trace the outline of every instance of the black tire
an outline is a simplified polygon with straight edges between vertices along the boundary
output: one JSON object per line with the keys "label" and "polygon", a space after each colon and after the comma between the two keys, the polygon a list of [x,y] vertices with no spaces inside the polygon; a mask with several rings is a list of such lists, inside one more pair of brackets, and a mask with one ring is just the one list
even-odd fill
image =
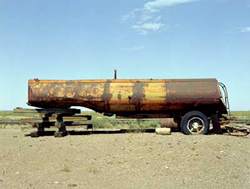
{"label": "black tire", "polygon": [[199,111],[191,111],[187,113],[182,117],[180,125],[181,131],[185,134],[189,135],[198,134],[207,134],[209,130],[209,122],[208,117],[201,112]]}

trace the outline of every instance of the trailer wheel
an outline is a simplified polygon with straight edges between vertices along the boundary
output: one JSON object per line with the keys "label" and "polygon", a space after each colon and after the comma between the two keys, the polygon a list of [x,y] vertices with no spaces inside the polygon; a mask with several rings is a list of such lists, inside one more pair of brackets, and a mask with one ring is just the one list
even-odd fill
{"label": "trailer wheel", "polygon": [[196,111],[191,111],[187,113],[182,117],[180,127],[181,127],[181,131],[185,134],[189,135],[202,134],[207,134],[209,130],[209,121],[206,115],[205,116],[202,112]]}

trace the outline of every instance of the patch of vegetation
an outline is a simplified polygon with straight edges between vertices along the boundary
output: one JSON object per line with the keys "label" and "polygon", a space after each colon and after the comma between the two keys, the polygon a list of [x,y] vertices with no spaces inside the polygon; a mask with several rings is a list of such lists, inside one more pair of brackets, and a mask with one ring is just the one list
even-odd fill
{"label": "patch of vegetation", "polygon": [[[115,116],[108,117],[96,112],[89,112],[85,111],[81,113],[87,115],[92,115],[92,123],[95,129],[96,128],[108,128],[113,129],[111,128],[118,129],[122,129],[120,128],[127,129],[140,129],[151,128],[155,128],[160,126],[160,121],[156,120],[150,120],[124,119],[118,119],[117,120]],[[0,111],[0,121],[3,120],[18,120],[28,118],[35,118],[39,117],[39,114],[35,113],[25,113],[9,111]],[[250,120],[250,111],[233,111],[232,113],[231,111],[231,116],[239,120]],[[20,128],[23,130],[27,130],[30,126],[25,126]],[[0,125],[0,128],[4,128],[7,126],[5,125]]]}
{"label": "patch of vegetation", "polygon": [[236,117],[238,119],[243,119],[250,120],[250,111],[233,111],[232,113],[231,111],[231,116]]}
{"label": "patch of vegetation", "polygon": [[153,128],[158,127],[160,126],[160,122],[157,120],[149,120],[131,119],[116,119],[116,117],[114,116],[109,117],[107,116],[103,116],[102,114],[94,112],[83,112],[83,114],[92,115],[92,123],[95,129],[96,128],[113,128],[122,129],[120,128],[129,129],[138,129]]}
{"label": "patch of vegetation", "polygon": [[37,117],[35,118],[39,117],[39,115],[35,113],[25,113],[10,111],[0,111],[0,120],[6,119],[15,120],[26,118],[33,118]]}

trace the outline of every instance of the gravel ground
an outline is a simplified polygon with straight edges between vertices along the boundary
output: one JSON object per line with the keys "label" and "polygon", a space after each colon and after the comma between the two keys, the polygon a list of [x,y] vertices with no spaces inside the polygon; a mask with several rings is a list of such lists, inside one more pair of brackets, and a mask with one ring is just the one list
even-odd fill
{"label": "gravel ground", "polygon": [[101,188],[121,189],[126,188],[200,188],[250,188],[250,138],[217,135],[199,136],[186,136],[180,133],[173,133],[169,136],[163,136],[152,133],[114,134],[98,134],[79,136],[68,136],[64,138],[55,138],[51,136],[36,138],[24,137],[24,132],[19,129],[0,129],[0,188],[6,189],[31,188]]}

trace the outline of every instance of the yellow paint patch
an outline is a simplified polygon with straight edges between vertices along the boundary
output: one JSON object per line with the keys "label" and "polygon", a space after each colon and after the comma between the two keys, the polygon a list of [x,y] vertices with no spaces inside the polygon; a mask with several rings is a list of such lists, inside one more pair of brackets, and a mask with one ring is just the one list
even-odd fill
{"label": "yellow paint patch", "polygon": [[111,83],[110,92],[112,94],[112,98],[111,101],[118,101],[119,104],[119,100],[121,102],[128,102],[129,100],[129,96],[132,96],[133,94],[132,89],[133,91],[133,85],[135,84],[131,83]]}
{"label": "yellow paint patch", "polygon": [[156,101],[165,101],[166,99],[166,90],[165,83],[146,83],[148,84],[144,86],[145,96],[145,100],[143,101],[151,101],[149,102]]}

